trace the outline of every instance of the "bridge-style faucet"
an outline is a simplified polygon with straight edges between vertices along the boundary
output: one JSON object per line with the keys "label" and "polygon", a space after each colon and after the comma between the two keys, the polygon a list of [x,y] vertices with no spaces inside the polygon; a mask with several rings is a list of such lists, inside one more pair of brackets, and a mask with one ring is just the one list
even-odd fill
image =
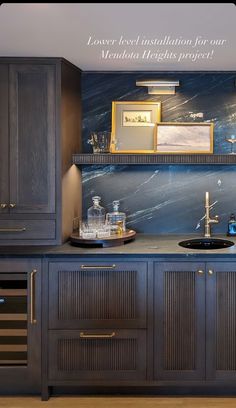
{"label": "bridge-style faucet", "polygon": [[211,224],[215,224],[219,223],[219,218],[217,214],[214,218],[210,218],[210,210],[212,207],[212,205],[210,205],[209,198],[209,192],[206,192],[205,195],[205,230],[204,237],[211,237]]}

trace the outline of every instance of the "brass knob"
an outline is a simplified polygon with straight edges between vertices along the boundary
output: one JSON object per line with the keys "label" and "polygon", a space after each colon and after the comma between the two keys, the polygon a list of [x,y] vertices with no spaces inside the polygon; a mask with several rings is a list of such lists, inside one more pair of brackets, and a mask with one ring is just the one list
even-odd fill
{"label": "brass knob", "polygon": [[200,275],[203,275],[204,273],[204,271],[203,270],[199,270],[196,272]]}
{"label": "brass knob", "polygon": [[7,208],[7,204],[5,203],[1,203],[0,206],[1,209],[3,209]]}
{"label": "brass knob", "polygon": [[14,203],[10,203],[9,206],[11,208],[15,208],[16,206],[16,204]]}
{"label": "brass knob", "polygon": [[213,273],[213,270],[209,269],[208,273],[209,275],[213,275],[214,271]]}

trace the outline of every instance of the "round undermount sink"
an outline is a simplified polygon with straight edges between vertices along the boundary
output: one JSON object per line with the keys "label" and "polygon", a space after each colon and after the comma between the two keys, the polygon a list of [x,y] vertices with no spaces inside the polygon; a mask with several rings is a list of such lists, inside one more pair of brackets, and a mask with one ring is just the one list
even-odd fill
{"label": "round undermount sink", "polygon": [[178,245],[179,245],[185,248],[192,249],[211,250],[218,249],[222,249],[230,247],[234,245],[234,242],[228,240],[213,238],[199,238],[197,239],[191,239],[179,242]]}

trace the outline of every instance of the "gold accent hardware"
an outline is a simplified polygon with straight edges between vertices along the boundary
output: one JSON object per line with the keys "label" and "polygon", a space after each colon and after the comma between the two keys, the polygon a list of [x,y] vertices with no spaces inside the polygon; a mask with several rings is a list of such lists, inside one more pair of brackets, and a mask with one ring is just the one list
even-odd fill
{"label": "gold accent hardware", "polygon": [[81,265],[81,269],[113,269],[117,266],[114,264],[112,265]]}
{"label": "gold accent hardware", "polygon": [[196,272],[200,275],[203,275],[204,273],[204,271],[203,270],[199,270]]}
{"label": "gold accent hardware", "polygon": [[111,338],[115,337],[116,333],[114,332],[113,332],[110,334],[87,334],[83,332],[80,332],[80,338],[84,338],[87,339],[85,338],[91,339],[89,338],[94,339],[98,338],[100,339]]}
{"label": "gold accent hardware", "polygon": [[5,203],[1,203],[0,206],[1,209],[3,209],[7,208],[7,204]]}
{"label": "gold accent hardware", "polygon": [[216,203],[214,203],[210,205],[209,194],[209,192],[206,192],[205,195],[205,217],[204,215],[205,221],[205,230],[204,237],[208,237],[207,238],[211,237],[211,224],[215,224],[219,223],[219,218],[217,214],[214,218],[210,218],[210,210],[213,206]]}
{"label": "gold accent hardware", "polygon": [[22,232],[26,231],[26,228],[24,227],[22,228],[0,228],[0,232]]}
{"label": "gold accent hardware", "polygon": [[214,271],[210,269],[209,269],[208,273],[209,275],[213,275]]}
{"label": "gold accent hardware", "polygon": [[30,274],[30,285],[31,295],[30,312],[30,323],[32,324],[36,324],[37,322],[36,318],[35,317],[35,276],[37,272],[37,270],[35,269],[33,269]]}
{"label": "gold accent hardware", "polygon": [[14,207],[15,209],[16,205],[15,203],[11,203],[10,202],[9,207],[13,209]]}

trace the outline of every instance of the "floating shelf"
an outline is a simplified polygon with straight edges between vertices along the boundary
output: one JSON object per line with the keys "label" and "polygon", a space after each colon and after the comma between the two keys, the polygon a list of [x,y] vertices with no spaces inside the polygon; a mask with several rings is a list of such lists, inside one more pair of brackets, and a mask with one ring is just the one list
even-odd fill
{"label": "floating shelf", "polygon": [[197,164],[195,165],[206,164],[208,165],[213,164],[218,164],[225,165],[236,164],[236,155],[226,154],[73,154],[73,164],[80,165],[94,165],[99,164],[104,165],[108,164],[121,165],[125,164],[129,165],[156,164]]}

